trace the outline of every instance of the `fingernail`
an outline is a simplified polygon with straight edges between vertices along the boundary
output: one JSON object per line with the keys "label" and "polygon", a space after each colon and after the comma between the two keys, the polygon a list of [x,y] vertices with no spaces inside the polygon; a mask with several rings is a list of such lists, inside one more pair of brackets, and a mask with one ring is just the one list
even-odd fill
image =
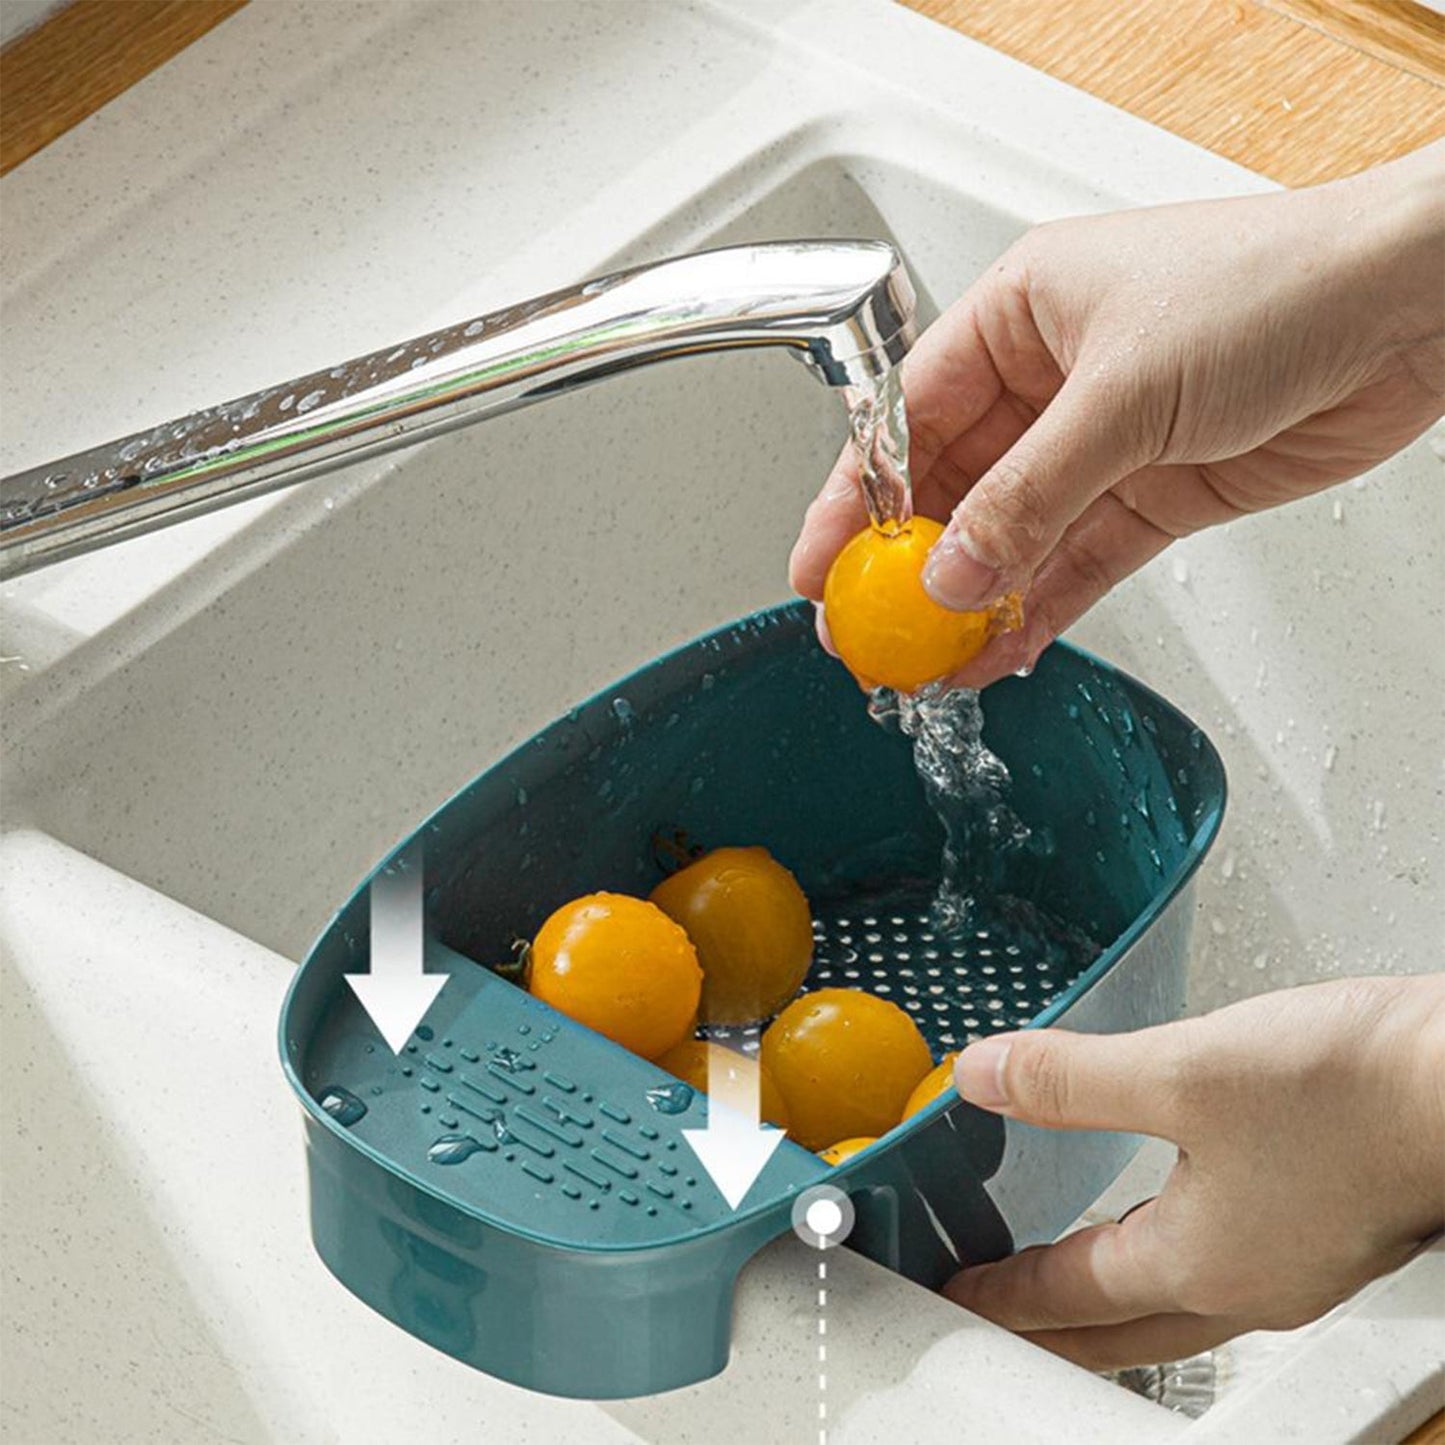
{"label": "fingernail", "polygon": [[925,590],[940,605],[956,610],[978,609],[997,599],[1004,590],[1002,574],[979,559],[966,533],[958,526],[949,528],[932,549],[922,580]]}
{"label": "fingernail", "polygon": [[1004,1038],[994,1038],[981,1041],[965,1048],[955,1063],[954,1076],[958,1091],[965,1100],[984,1108],[997,1108],[1009,1103],[1004,1081],[1006,1063],[1011,1049],[1011,1041]]}

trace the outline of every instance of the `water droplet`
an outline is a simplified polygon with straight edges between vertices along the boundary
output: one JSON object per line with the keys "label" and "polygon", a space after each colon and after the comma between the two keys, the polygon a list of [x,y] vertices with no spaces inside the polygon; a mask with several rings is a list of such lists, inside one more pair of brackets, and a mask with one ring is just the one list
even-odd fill
{"label": "water droplet", "polygon": [[492,1056],[495,1063],[506,1071],[514,1073],[528,1067],[521,1054],[509,1047],[501,1047],[496,1050]]}
{"label": "water droplet", "polygon": [[416,1037],[428,1042],[432,1041],[435,1036],[432,1027],[423,1023],[417,1027],[415,1031]]}
{"label": "water droplet", "polygon": [[646,1093],[647,1102],[657,1112],[667,1115],[676,1115],[686,1111],[693,1101],[695,1093],[691,1086],[680,1081],[676,1081],[649,1089]]}
{"label": "water droplet", "polygon": [[1338,754],[1338,749],[1334,744],[1330,744],[1326,748],[1323,759],[1323,764],[1324,770],[1328,772],[1332,771]]}
{"label": "water droplet", "polygon": [[444,1135],[429,1147],[427,1155],[428,1161],[441,1165],[454,1165],[462,1163],[485,1148],[481,1142],[470,1135],[452,1135]]}
{"label": "water droplet", "polygon": [[325,391],[318,389],[310,392],[303,396],[297,405],[297,413],[303,413],[312,409],[324,399]]}
{"label": "water droplet", "polygon": [[1183,555],[1175,554],[1172,559],[1172,574],[1176,583],[1182,586],[1188,585],[1189,577],[1189,568],[1187,559]]}
{"label": "water droplet", "polygon": [[481,335],[485,330],[485,322],[479,319],[471,322],[463,329],[463,336],[469,338]]}
{"label": "water droplet", "polygon": [[624,697],[619,696],[612,701],[612,711],[624,728],[629,730],[635,719],[635,712],[629,701]]}
{"label": "water droplet", "polygon": [[354,1125],[367,1114],[368,1108],[362,1100],[345,1088],[333,1085],[326,1088],[322,1093],[318,1101],[321,1108],[341,1125],[347,1127]]}
{"label": "water droplet", "polygon": [[294,406],[296,399],[294,394],[288,394],[283,398],[279,404],[279,410],[283,411],[288,411]]}

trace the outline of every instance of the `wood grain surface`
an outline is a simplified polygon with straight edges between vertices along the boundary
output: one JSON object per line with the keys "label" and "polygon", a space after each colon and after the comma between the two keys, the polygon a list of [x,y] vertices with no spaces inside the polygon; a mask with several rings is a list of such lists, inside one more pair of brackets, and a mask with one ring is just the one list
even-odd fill
{"label": "wood grain surface", "polygon": [[1441,1410],[1410,1434],[1401,1445],[1445,1445],[1445,1410]]}
{"label": "wood grain surface", "polygon": [[1354,48],[1439,84],[1445,73],[1445,18],[1413,0],[1260,0],[1267,8],[1286,14]]}
{"label": "wood grain surface", "polygon": [[1,176],[107,103],[237,10],[247,0],[76,0],[33,29],[19,36],[0,51],[0,174]]}
{"label": "wood grain surface", "polygon": [[[907,0],[913,8],[989,45],[1286,185],[1300,185],[1339,177],[1404,153],[1445,135],[1445,19],[1418,5],[1323,4],[1315,0],[1279,0],[1278,8],[1235,0],[966,0]],[[1329,11],[1329,31],[1282,11],[1286,7],[1300,14]],[[1385,54],[1409,56],[1409,69]]]}

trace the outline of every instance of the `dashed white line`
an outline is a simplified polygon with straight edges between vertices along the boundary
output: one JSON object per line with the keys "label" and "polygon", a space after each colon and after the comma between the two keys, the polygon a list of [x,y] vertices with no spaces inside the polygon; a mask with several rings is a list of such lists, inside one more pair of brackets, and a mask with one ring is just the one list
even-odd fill
{"label": "dashed white line", "polygon": [[827,1375],[824,1367],[826,1363],[826,1320],[825,1313],[827,1298],[826,1280],[827,1276],[826,1260],[820,1257],[818,1264],[819,1287],[817,1293],[819,1315],[818,1320],[818,1361],[819,1365],[818,1384],[820,1397],[818,1417],[820,1422],[818,1438],[819,1445],[827,1445],[828,1438],[827,1421]]}

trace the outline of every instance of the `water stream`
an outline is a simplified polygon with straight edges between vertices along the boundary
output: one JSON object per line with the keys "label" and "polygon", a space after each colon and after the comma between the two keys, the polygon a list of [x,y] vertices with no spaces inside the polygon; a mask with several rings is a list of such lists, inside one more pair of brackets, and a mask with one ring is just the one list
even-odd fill
{"label": "water stream", "polygon": [[[910,695],[879,687],[870,696],[869,713],[880,725],[896,727],[912,741],[914,761],[929,805],[943,826],[946,839],[931,919],[935,930],[946,937],[970,926],[978,890],[1000,851],[1017,848],[1027,840],[1030,831],[1005,802],[1010,783],[1007,767],[982,741],[983,716],[978,691],[930,684]],[[895,368],[871,385],[846,388],[851,437],[862,489],[872,524],[889,535],[903,529],[913,516],[907,414],[899,370]],[[1011,598],[1000,626],[1017,625],[1017,600]]]}

